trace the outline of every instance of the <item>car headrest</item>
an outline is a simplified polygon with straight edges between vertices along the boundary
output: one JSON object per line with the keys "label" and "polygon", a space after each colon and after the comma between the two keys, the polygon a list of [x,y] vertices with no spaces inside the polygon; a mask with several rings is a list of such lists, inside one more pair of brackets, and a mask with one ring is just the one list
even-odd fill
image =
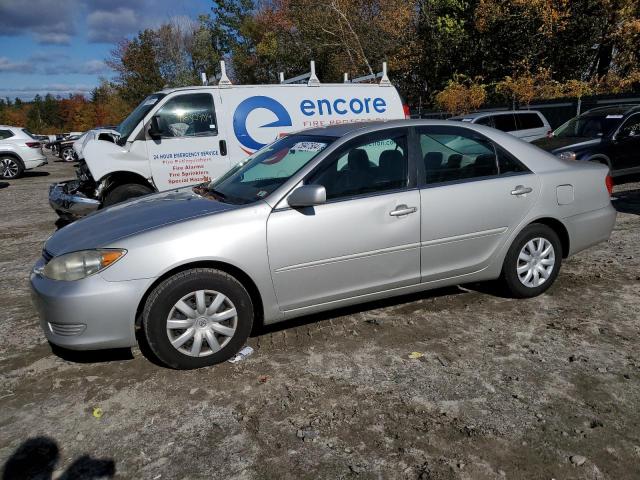
{"label": "car headrest", "polygon": [[370,168],[369,160],[368,156],[365,150],[361,149],[354,149],[349,152],[348,157],[348,168],[351,170],[364,170]]}
{"label": "car headrest", "polygon": [[427,170],[437,169],[441,168],[442,164],[443,154],[440,152],[428,152],[424,157],[424,165]]}
{"label": "car headrest", "polygon": [[398,166],[402,166],[404,162],[404,157],[401,151],[397,150],[387,150],[382,152],[379,158],[379,166],[384,169],[389,169],[398,168]]}

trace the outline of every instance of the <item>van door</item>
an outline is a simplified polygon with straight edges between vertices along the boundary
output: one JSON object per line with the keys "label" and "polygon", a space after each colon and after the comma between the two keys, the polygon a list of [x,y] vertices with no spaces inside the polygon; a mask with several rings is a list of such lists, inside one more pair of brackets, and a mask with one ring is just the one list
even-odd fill
{"label": "van door", "polygon": [[547,129],[541,117],[537,113],[531,112],[523,112],[521,113],[515,113],[516,124],[518,131],[517,136],[523,140],[530,142],[545,137],[547,133]]}
{"label": "van door", "polygon": [[154,115],[157,119],[160,136],[154,139],[149,137],[147,124],[147,151],[154,183],[159,191],[210,181],[229,170],[229,161],[226,152],[226,139],[224,131],[216,121],[216,108],[220,102],[217,90],[194,92],[180,92],[165,99]]}

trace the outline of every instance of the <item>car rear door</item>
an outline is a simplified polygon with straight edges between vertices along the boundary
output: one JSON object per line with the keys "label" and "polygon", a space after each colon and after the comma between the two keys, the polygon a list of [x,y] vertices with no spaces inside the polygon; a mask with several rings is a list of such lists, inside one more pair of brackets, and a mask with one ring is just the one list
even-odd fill
{"label": "car rear door", "polygon": [[458,127],[433,126],[417,128],[417,135],[423,160],[419,165],[421,217],[421,278],[423,282],[450,278],[480,271],[487,267],[496,253],[534,205],[540,189],[539,179],[515,158],[480,134],[469,129]]}
{"label": "car rear door", "polygon": [[327,158],[318,169],[305,179],[304,184],[317,184],[325,186],[327,193],[327,203],[307,209],[276,208],[268,219],[267,232],[268,249],[271,272],[280,308],[287,311],[416,284],[420,277],[420,196],[415,184],[415,168],[408,151],[407,129],[401,128],[364,136],[354,140]]}

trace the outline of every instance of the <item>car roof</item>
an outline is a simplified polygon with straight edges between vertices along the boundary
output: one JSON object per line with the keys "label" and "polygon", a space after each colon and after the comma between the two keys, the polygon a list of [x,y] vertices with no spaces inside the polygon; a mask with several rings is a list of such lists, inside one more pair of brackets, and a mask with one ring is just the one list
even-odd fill
{"label": "car roof", "polygon": [[497,110],[495,111],[472,112],[468,114],[454,116],[449,118],[449,120],[475,119],[476,118],[492,115],[514,114],[537,113],[541,113],[536,110]]}
{"label": "car roof", "polygon": [[581,115],[586,116],[617,115],[623,115],[630,112],[640,109],[640,104],[621,104],[617,105],[598,107],[594,108],[587,111]]}

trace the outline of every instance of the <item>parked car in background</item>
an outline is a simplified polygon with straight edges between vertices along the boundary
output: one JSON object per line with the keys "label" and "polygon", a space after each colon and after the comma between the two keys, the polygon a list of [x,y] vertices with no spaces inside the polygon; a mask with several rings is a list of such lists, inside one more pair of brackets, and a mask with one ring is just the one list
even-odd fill
{"label": "parked car in background", "polygon": [[77,161],[76,154],[74,150],[74,142],[81,138],[82,134],[80,135],[72,135],[68,137],[63,140],[58,142],[58,155],[63,161],[68,162],[72,162]]}
{"label": "parked car in background", "polygon": [[14,179],[20,177],[24,171],[38,167],[47,163],[46,157],[43,154],[41,142],[35,139],[27,129],[18,127],[0,125],[0,178],[5,179]]}
{"label": "parked car in background", "polygon": [[243,346],[256,322],[269,324],[317,312],[403,294],[457,284],[499,279],[513,297],[532,297],[544,293],[557,278],[563,259],[609,238],[616,216],[607,187],[607,168],[602,165],[564,161],[507,134],[483,126],[442,121],[414,120],[334,125],[290,134],[264,147],[213,182],[150,195],[99,211],[54,233],[47,241],[31,275],[31,284],[47,340],[62,347],[82,350],[135,346],[137,326],[155,356],[167,366],[183,369],[202,367],[227,360]]}
{"label": "parked car in background", "polygon": [[106,127],[98,127],[88,131],[77,139],[73,145],[75,155],[78,160],[83,160],[84,158],[83,150],[85,146],[89,141],[98,139],[108,141],[112,143],[115,143],[119,137],[118,131],[116,130],[117,126],[110,126]]}
{"label": "parked car in background", "polygon": [[546,137],[552,130],[550,124],[541,112],[530,110],[518,110],[514,111],[490,112],[478,112],[460,116],[452,117],[448,120],[454,120],[488,126],[508,133],[528,142]]}
{"label": "parked car in background", "polygon": [[611,176],[615,178],[630,174],[640,173],[640,105],[632,104],[594,108],[570,120],[555,130],[549,138],[539,140],[533,143],[565,160],[591,161],[605,164],[610,168]]}
{"label": "parked car in background", "polygon": [[387,80],[376,84],[351,83],[320,84],[316,81],[307,84],[231,85],[201,86],[167,89],[148,96],[118,127],[118,142],[90,141],[83,147],[84,161],[78,166],[76,179],[52,185],[49,196],[50,205],[64,219],[75,219],[97,210],[135,197],[208,181],[223,174],[237,163],[280,136],[310,127],[363,121],[403,119],[407,113],[396,89]]}

